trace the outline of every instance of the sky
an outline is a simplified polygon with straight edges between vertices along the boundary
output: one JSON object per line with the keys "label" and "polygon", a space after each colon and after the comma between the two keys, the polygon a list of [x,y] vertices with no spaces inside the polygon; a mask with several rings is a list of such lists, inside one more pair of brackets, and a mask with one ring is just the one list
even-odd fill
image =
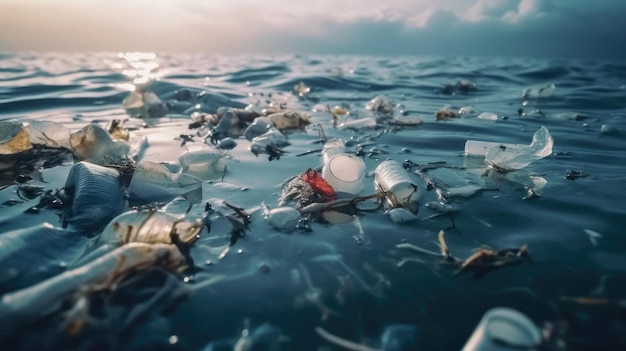
{"label": "sky", "polygon": [[310,0],[306,1],[286,0],[0,0],[0,51],[135,51],[187,53],[241,54],[252,53],[412,55],[552,57],[563,58],[626,59],[626,0]]}

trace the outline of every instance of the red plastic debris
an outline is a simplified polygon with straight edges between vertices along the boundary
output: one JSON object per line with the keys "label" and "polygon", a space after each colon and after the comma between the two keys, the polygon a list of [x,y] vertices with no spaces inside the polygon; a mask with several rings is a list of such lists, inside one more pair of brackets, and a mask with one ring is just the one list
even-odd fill
{"label": "red plastic debris", "polygon": [[336,195],[333,189],[322,177],[318,172],[309,168],[302,176],[303,181],[307,182],[317,193],[321,194],[329,200],[334,200]]}

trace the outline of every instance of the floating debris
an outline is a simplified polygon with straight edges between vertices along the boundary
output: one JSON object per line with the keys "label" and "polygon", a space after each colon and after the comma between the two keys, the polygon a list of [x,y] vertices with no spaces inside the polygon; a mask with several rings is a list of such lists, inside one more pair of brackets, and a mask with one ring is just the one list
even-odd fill
{"label": "floating debris", "polygon": [[268,115],[267,117],[273,124],[277,128],[282,132],[288,130],[299,130],[303,129],[310,124],[310,117],[301,113],[293,111],[283,111]]}
{"label": "floating debris", "polygon": [[417,186],[406,170],[397,161],[391,160],[387,160],[378,165],[374,172],[376,189],[381,192],[390,203],[392,207],[402,207],[406,208],[413,213],[417,213],[419,208],[419,202],[421,194]]}
{"label": "floating debris", "polygon": [[527,99],[538,98],[547,98],[553,96],[557,87],[553,84],[548,84],[538,88],[527,88],[522,91],[522,97],[525,101]]}
{"label": "floating debris", "polygon": [[387,114],[393,114],[395,107],[395,105],[391,102],[384,96],[378,95],[367,103],[366,103],[365,107],[366,109],[376,113]]}
{"label": "floating debris", "polygon": [[454,118],[458,118],[459,116],[456,111],[453,110],[449,107],[444,107],[440,109],[435,113],[436,119],[436,120],[441,121],[445,121]]}
{"label": "floating debris", "polygon": [[62,222],[63,226],[90,235],[97,233],[110,221],[124,210],[125,204],[125,192],[120,173],[116,170],[83,161],[72,166],[69,173],[63,190],[68,199],[69,204],[64,213]]}

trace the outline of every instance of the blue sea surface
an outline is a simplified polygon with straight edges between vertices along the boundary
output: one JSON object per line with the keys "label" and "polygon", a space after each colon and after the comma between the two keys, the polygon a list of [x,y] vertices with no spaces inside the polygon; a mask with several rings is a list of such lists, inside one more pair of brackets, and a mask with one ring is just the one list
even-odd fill
{"label": "blue sea surface", "polygon": [[[252,154],[244,137],[236,139],[237,147],[231,151],[225,181],[237,186],[225,187],[214,181],[203,184],[203,199],[191,210],[201,212],[209,198],[222,198],[239,207],[277,206],[283,182],[321,164],[320,152],[297,156],[322,146],[318,142],[322,128],[327,137],[355,141],[347,149],[354,152],[361,142],[368,174],[363,194],[374,193],[373,171],[385,158],[422,165],[440,162],[452,167],[488,167],[463,155],[467,139],[529,145],[535,132],[543,125],[554,139],[553,153],[523,168],[527,178],[542,179],[542,187],[534,195],[527,184],[503,179],[496,187],[450,201],[455,211],[441,215],[425,205],[438,197],[420,177],[415,177],[423,197],[416,221],[397,225],[383,211],[359,213],[358,221],[337,224],[312,222],[310,232],[279,233],[266,223],[260,210],[252,214],[252,224],[223,260],[217,256],[229,242],[230,223],[219,220],[202,233],[190,252],[200,271],[177,279],[181,286],[193,286],[218,276],[226,278],[169,303],[168,308],[144,315],[125,329],[102,327],[99,336],[86,335],[68,344],[70,349],[154,349],[199,350],[221,341],[230,347],[245,334],[267,323],[281,330],[277,349],[294,350],[341,349],[316,334],[316,326],[350,341],[377,348],[385,327],[404,323],[417,327],[415,350],[460,350],[487,309],[500,306],[516,308],[542,327],[549,323],[563,341],[565,350],[626,350],[626,66],[625,62],[514,58],[339,56],[235,56],[158,54],[135,57],[108,52],[102,53],[0,53],[0,120],[31,119],[61,122],[73,131],[91,122],[103,125],[113,119],[127,119],[132,126],[130,143],[136,147],[144,135],[149,139],[148,156],[154,161],[177,161],[159,150],[182,153],[180,133],[196,133],[188,127],[194,106],[170,108],[170,114],[144,122],[125,113],[123,101],[137,84],[145,84],[166,103],[172,102],[180,89],[219,94],[241,105],[262,108],[272,103],[309,114],[312,122],[305,130],[289,133],[286,153],[277,160]],[[439,253],[438,232],[444,230],[449,251],[458,258],[470,257],[476,248],[515,249],[527,244],[530,261],[489,271],[482,275],[459,274],[441,258],[395,247],[406,242]],[[338,121],[373,115],[364,105],[377,96],[383,96],[395,105],[394,117],[418,117],[424,122],[418,127],[389,126],[357,131],[334,128],[325,106],[345,106],[351,113]],[[0,173],[0,233],[0,251],[4,233],[46,222],[60,224],[56,212],[24,213],[37,199],[19,203],[12,171]],[[14,337],[15,349],[43,349],[31,340],[35,334],[57,341],[49,324],[40,323]],[[39,184],[50,190],[62,188],[71,164],[43,170]],[[445,106],[455,110],[472,105],[474,113],[440,121],[434,114]],[[556,88],[552,96],[523,98],[524,89],[539,89],[553,83]],[[293,87],[303,82],[311,91],[300,97]],[[458,81],[474,82],[476,89],[458,89]],[[497,121],[478,118],[483,111],[497,114]]]}

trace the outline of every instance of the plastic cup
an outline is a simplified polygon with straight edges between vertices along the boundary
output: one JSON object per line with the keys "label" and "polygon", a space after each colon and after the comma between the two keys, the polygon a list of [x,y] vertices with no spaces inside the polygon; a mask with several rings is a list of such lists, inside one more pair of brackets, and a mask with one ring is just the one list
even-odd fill
{"label": "plastic cup", "polygon": [[361,192],[364,186],[364,181],[366,165],[361,158],[343,153],[341,154],[337,154],[329,158],[328,162],[324,164],[322,171],[322,176],[335,191],[336,192],[342,192],[355,195]]}
{"label": "plastic cup", "polygon": [[534,323],[524,314],[514,309],[501,307],[491,309],[486,312],[463,348],[462,351],[510,351],[522,348],[531,350],[540,343],[541,339],[540,332]]}

